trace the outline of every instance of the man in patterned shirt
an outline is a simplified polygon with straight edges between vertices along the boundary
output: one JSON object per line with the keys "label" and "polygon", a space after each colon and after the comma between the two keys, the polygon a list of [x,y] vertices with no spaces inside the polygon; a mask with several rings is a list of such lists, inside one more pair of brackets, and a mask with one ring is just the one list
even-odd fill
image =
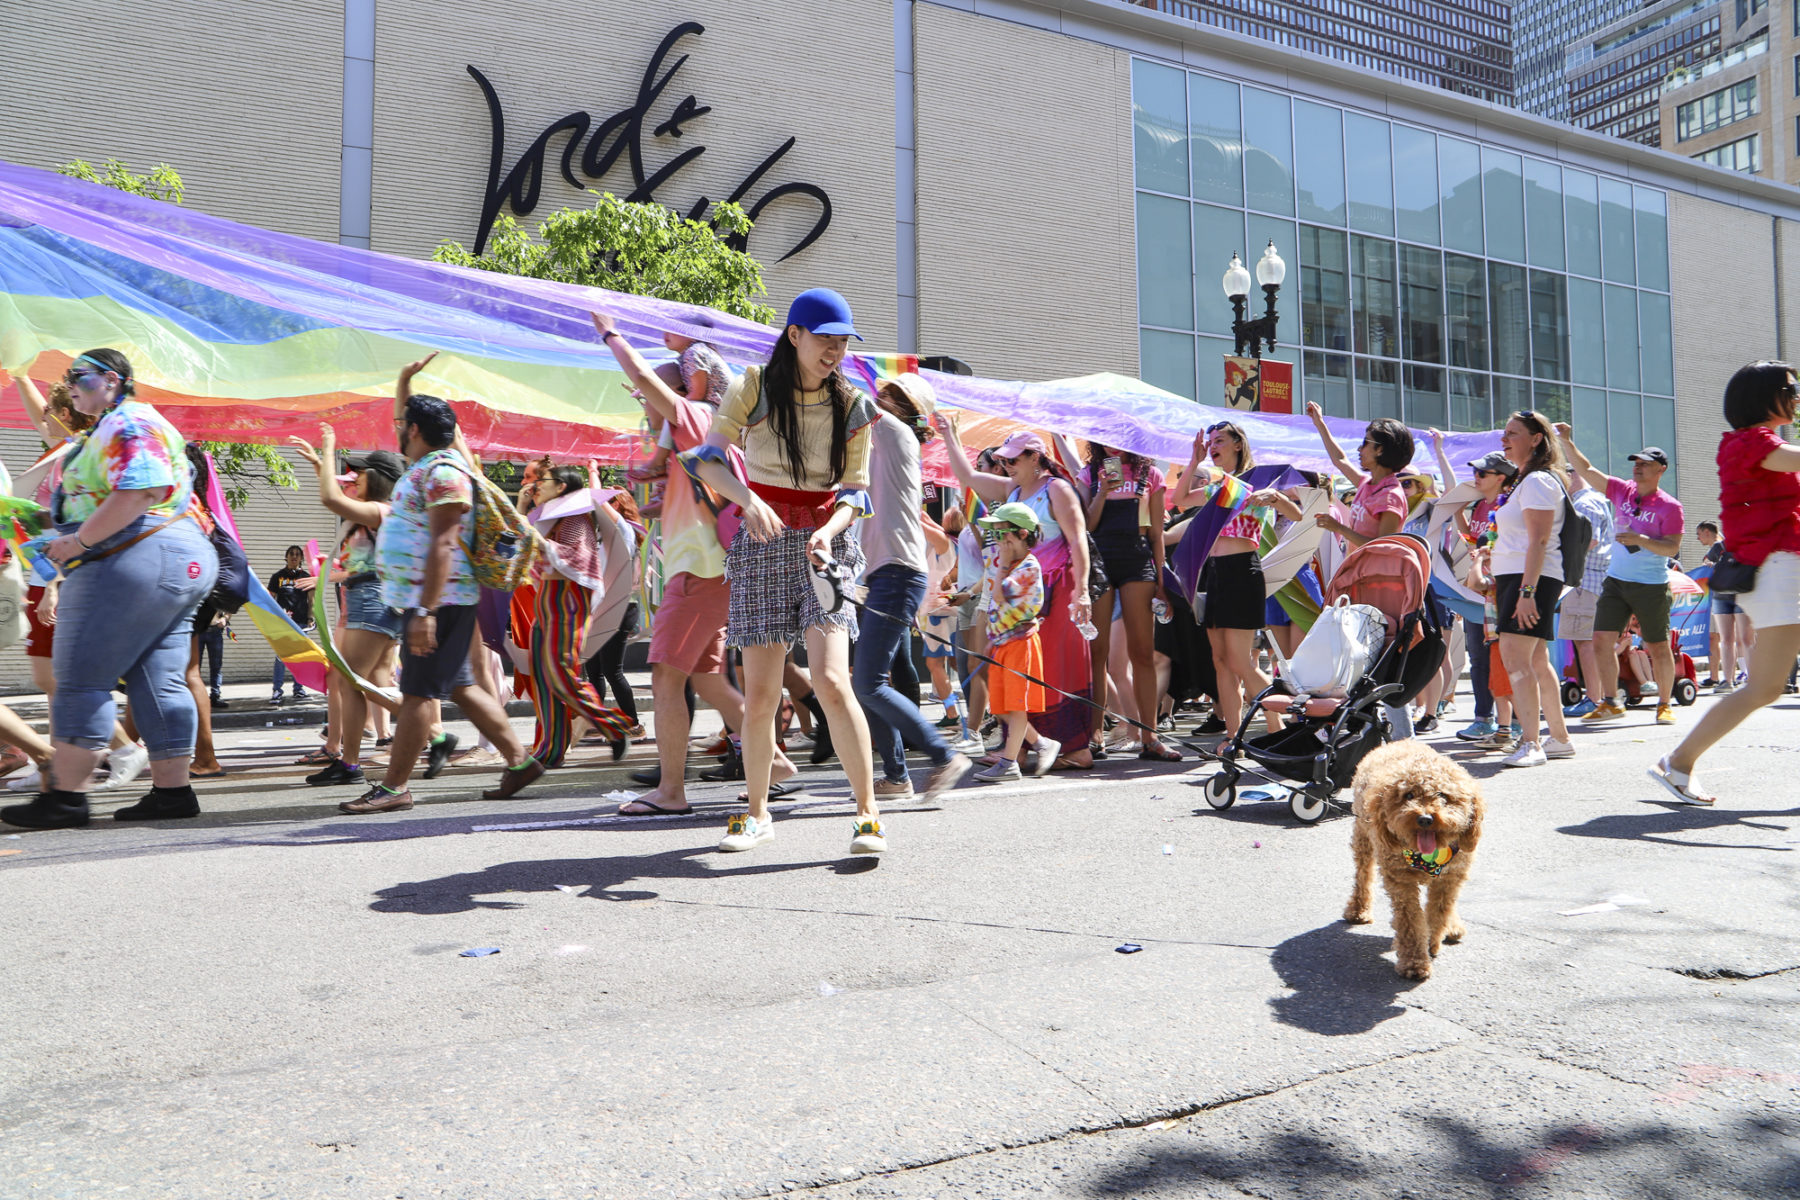
{"label": "man in patterned shirt", "polygon": [[[414,807],[408,779],[438,720],[440,700],[450,696],[504,757],[508,765],[498,786],[483,793],[485,799],[507,799],[544,774],[544,767],[526,753],[497,698],[476,685],[468,654],[477,627],[476,606],[480,593],[465,548],[473,536],[475,495],[469,461],[462,452],[454,410],[440,398],[410,392],[410,380],[428,359],[405,368],[398,383],[396,426],[402,453],[411,465],[392,493],[392,508],[379,531],[375,560],[385,605],[404,613],[399,686],[403,696],[385,778],[360,797],[339,806],[342,812],[356,814],[399,811]],[[448,760],[457,740],[446,732],[431,742],[426,777],[433,777]]]}
{"label": "man in patterned shirt", "polygon": [[1566,717],[1583,717],[1595,710],[1604,698],[1603,685],[1593,640],[1598,601],[1610,566],[1614,531],[1613,505],[1604,494],[1589,485],[1581,472],[1570,466],[1569,471],[1571,503],[1578,514],[1587,518],[1592,526],[1593,540],[1588,549],[1580,585],[1564,594],[1559,607],[1557,636],[1571,642],[1575,649],[1586,694],[1579,702],[1564,709]]}

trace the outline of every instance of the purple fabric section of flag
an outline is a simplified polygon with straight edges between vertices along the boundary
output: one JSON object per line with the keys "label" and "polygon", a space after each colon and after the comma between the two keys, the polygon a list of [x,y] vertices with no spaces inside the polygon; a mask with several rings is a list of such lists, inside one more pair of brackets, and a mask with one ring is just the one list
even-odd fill
{"label": "purple fabric section of flag", "polygon": [[1192,604],[1197,593],[1200,574],[1215,541],[1227,523],[1242,510],[1251,493],[1265,489],[1283,490],[1307,486],[1305,479],[1289,464],[1271,464],[1253,468],[1239,477],[1246,487],[1236,503],[1227,506],[1210,502],[1196,510],[1190,527],[1177,547],[1171,565],[1180,593]]}

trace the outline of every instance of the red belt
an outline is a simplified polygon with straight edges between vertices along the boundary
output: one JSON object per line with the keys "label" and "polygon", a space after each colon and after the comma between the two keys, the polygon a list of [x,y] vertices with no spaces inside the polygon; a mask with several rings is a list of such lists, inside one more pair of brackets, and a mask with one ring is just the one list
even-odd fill
{"label": "red belt", "polygon": [[752,492],[767,504],[787,528],[809,530],[818,528],[828,521],[836,504],[836,492],[830,491],[798,490],[751,482],[749,486]]}

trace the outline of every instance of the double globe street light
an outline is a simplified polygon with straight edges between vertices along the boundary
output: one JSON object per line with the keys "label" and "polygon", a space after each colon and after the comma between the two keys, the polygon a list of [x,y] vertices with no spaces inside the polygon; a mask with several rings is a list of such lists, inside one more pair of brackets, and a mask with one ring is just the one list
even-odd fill
{"label": "double globe street light", "polygon": [[1247,353],[1258,360],[1262,357],[1264,345],[1272,352],[1277,344],[1277,322],[1276,296],[1286,275],[1286,263],[1278,254],[1271,239],[1256,267],[1256,280],[1262,287],[1266,297],[1266,313],[1260,317],[1246,320],[1246,304],[1251,284],[1250,274],[1235,251],[1223,277],[1222,286],[1234,309],[1233,332],[1236,356],[1242,357]]}

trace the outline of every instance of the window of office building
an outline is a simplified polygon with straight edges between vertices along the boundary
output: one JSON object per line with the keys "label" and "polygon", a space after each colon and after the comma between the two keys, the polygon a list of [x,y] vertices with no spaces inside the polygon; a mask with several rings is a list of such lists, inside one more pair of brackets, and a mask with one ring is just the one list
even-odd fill
{"label": "window of office building", "polygon": [[1677,106],[1676,111],[1677,140],[1682,141],[1759,114],[1761,110],[1757,78],[1752,78]]}
{"label": "window of office building", "polygon": [[1760,134],[1752,134],[1747,137],[1730,142],[1710,150],[1693,155],[1695,159],[1738,172],[1756,174],[1760,169]]}
{"label": "window of office building", "polygon": [[1297,363],[1297,404],[1313,399],[1329,414],[1366,419],[1385,415],[1465,430],[1492,428],[1513,410],[1532,407],[1574,423],[1590,453],[1617,474],[1613,446],[1637,445],[1674,418],[1666,194],[1618,178],[1534,158],[1513,148],[1446,134],[1315,100],[1139,59],[1133,66],[1141,370],[1146,381],[1208,404],[1220,404],[1232,313],[1218,283],[1234,252],[1252,269],[1270,240],[1290,266],[1278,300],[1282,318],[1277,357]]}

